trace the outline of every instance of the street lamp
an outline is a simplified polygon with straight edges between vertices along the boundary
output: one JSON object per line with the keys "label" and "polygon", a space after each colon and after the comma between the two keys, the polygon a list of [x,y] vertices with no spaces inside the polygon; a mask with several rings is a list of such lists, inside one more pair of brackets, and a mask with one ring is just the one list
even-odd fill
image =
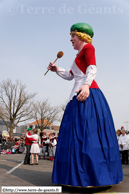
{"label": "street lamp", "polygon": [[129,121],[127,121],[123,123],[126,123],[126,128],[128,132],[128,127],[127,123],[129,123]]}

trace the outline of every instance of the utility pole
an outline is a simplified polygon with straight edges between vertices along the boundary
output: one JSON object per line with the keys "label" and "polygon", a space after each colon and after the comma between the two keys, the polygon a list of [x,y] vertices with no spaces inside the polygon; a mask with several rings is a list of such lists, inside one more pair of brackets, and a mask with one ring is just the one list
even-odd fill
{"label": "utility pole", "polygon": [[123,123],[126,123],[126,129],[128,132],[128,125],[129,121],[127,121]]}

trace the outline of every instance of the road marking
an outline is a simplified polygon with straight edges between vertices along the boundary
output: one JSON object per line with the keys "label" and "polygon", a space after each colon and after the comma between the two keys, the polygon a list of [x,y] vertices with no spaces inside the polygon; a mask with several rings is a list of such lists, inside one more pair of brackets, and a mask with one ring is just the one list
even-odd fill
{"label": "road marking", "polygon": [[11,170],[6,173],[9,174],[10,174],[21,165],[25,162],[23,161],[15,167],[11,169]]}

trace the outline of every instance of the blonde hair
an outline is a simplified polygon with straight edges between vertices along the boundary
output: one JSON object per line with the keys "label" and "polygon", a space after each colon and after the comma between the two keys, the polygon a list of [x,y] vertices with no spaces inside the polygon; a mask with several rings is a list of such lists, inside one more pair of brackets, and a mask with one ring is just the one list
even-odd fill
{"label": "blonde hair", "polygon": [[92,44],[92,38],[87,34],[80,32],[79,33],[76,29],[75,32],[75,33],[78,37],[80,39],[88,43]]}
{"label": "blonde hair", "polygon": [[34,134],[37,134],[38,133],[38,129],[34,128],[33,131]]}

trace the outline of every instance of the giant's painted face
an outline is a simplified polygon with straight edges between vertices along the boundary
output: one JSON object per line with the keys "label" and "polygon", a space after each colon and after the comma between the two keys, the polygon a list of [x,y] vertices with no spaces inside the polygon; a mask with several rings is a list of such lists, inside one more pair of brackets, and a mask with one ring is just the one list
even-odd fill
{"label": "giant's painted face", "polygon": [[72,42],[73,47],[75,50],[79,50],[80,46],[81,45],[83,41],[80,39],[78,37],[75,32],[74,30],[72,33],[71,31],[71,37],[70,41]]}

